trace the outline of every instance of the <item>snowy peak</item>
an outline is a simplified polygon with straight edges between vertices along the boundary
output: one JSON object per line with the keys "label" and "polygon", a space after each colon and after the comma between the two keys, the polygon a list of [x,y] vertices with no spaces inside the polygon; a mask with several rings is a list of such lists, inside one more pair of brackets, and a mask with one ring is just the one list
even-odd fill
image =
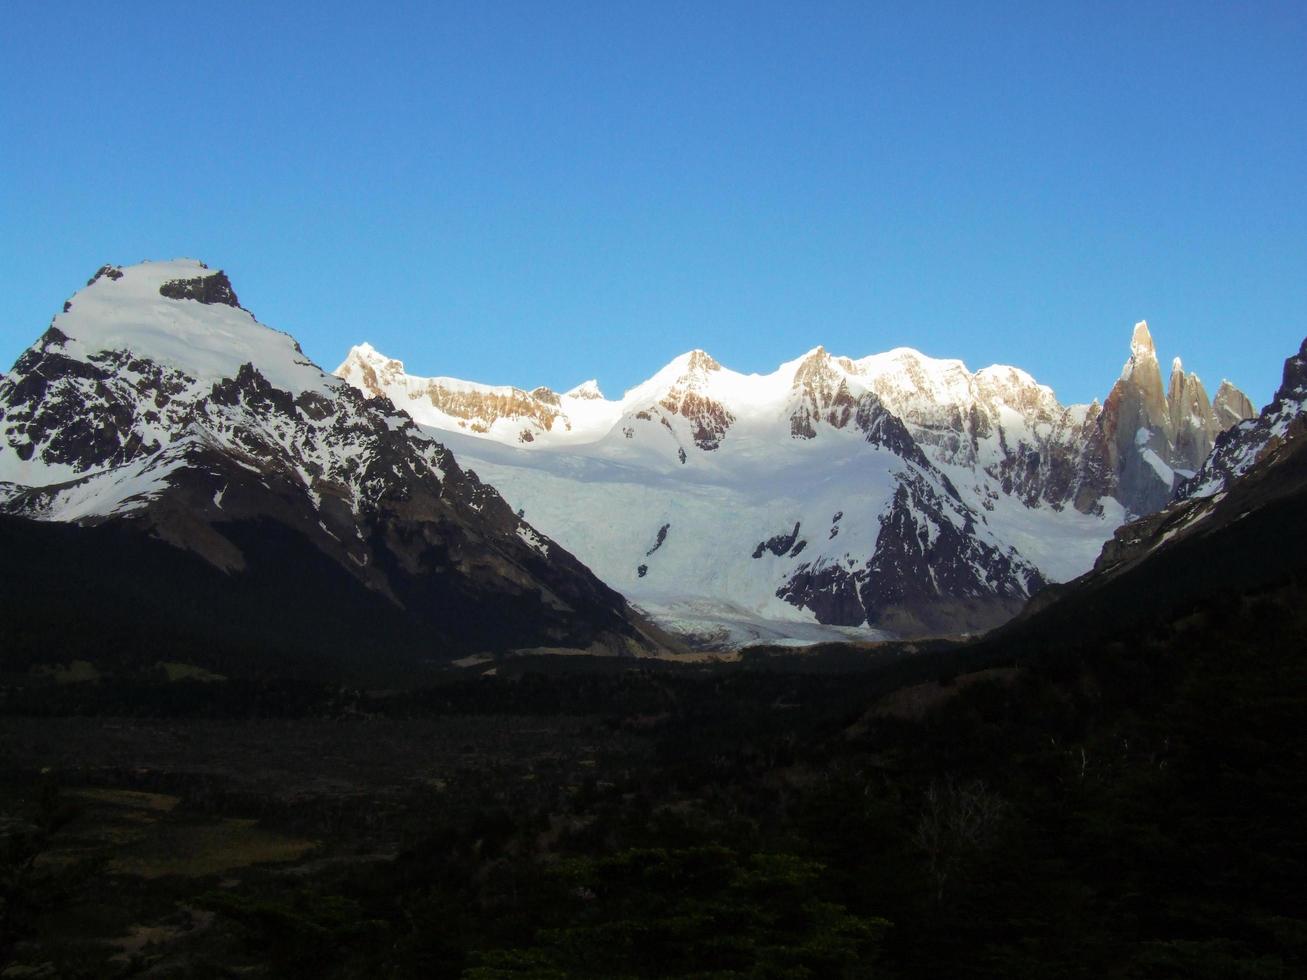
{"label": "snowy peak", "polygon": [[[458,466],[451,453],[386,399],[369,397],[308,361],[291,337],[260,324],[239,305],[229,279],[192,259],[127,267],[103,266],[0,382],[0,510],[7,514],[68,524],[116,522],[193,553],[224,573],[237,574],[278,548],[325,557],[354,593],[390,602],[393,614],[429,630],[434,651],[549,645],[586,647],[600,640],[628,653],[636,636],[623,602],[559,546],[518,517],[495,491]],[[403,366],[360,346],[346,362],[362,376],[404,378]]]}
{"label": "snowy peak", "polygon": [[[756,458],[782,441],[802,443],[890,432],[881,416],[894,415],[915,451],[948,470],[950,478],[992,505],[995,494],[1014,497],[1027,507],[1070,505],[1085,513],[1101,513],[1104,499],[1115,498],[1137,513],[1158,507],[1169,497],[1174,480],[1196,470],[1216,433],[1245,407],[1232,387],[1220,401],[1225,410],[1220,420],[1196,376],[1173,364],[1170,397],[1163,387],[1152,336],[1142,321],[1133,330],[1129,360],[1103,406],[1063,406],[1050,388],[1019,368],[996,364],[972,373],[961,360],[930,357],[907,346],[857,359],[834,355],[821,345],[765,375],[744,375],[731,370],[700,348],[681,354],[617,401],[604,400],[595,384],[558,397],[546,390],[494,389],[452,379],[394,378],[379,387],[342,364],[341,375],[370,391],[381,388],[420,423],[536,450],[607,446],[620,459],[654,461],[667,473],[743,454]],[[478,399],[455,398],[437,390],[481,393]],[[885,436],[889,443],[905,445],[903,438]]]}
{"label": "snowy peak", "polygon": [[539,387],[529,392],[512,386],[494,386],[441,377],[421,378],[407,375],[402,361],[388,357],[366,343],[353,347],[334,373],[372,397],[387,397],[420,423],[444,429],[460,429],[522,443],[532,443],[539,433],[551,431],[556,425],[564,429],[570,428],[570,423],[562,410],[559,396],[547,387]]}
{"label": "snowy peak", "polygon": [[686,366],[687,376],[704,377],[709,373],[722,370],[722,365],[706,352],[701,349],[694,349],[683,356]]}
{"label": "snowy peak", "polygon": [[657,398],[657,407],[674,416],[678,416],[687,422],[691,442],[701,451],[712,451],[718,448],[735,419],[734,414],[720,401],[708,394],[717,375],[724,374],[721,364],[701,349],[696,349],[677,358],[656,377],[665,377],[675,372],[675,381]]}
{"label": "snowy peak", "polygon": [[1141,321],[1133,329],[1129,359],[1103,405],[1063,406],[1050,388],[1019,368],[997,364],[972,372],[958,359],[933,358],[906,346],[853,360],[818,346],[764,376],[734,373],[702,349],[686,351],[616,401],[606,401],[591,382],[559,398],[547,390],[496,389],[452,379],[424,379],[402,376],[402,362],[390,361],[388,381],[374,384],[348,357],[339,374],[370,393],[385,392],[422,424],[537,449],[609,444],[623,458],[655,457],[674,469],[712,454],[757,451],[757,446],[786,439],[802,442],[840,437],[888,411],[903,423],[911,440],[936,465],[964,468],[978,478],[960,477],[983,497],[990,482],[1028,507],[1073,505],[1085,513],[1099,513],[1104,498],[1115,498],[1136,514],[1158,508],[1168,499],[1175,481],[1192,473],[1201,463],[1217,432],[1252,413],[1246,399],[1230,385],[1213,405],[1197,377],[1175,362],[1168,391],[1164,387],[1148,323]]}
{"label": "snowy peak", "polygon": [[[789,415],[790,434],[792,438],[811,439],[818,435],[817,424],[824,423],[835,429],[842,429],[855,417],[860,401],[850,386],[850,375],[856,371],[855,365],[847,358],[835,359],[819,346],[804,356],[794,372],[791,388],[797,404],[792,405]],[[858,395],[866,395],[863,384],[856,384]]]}
{"label": "snowy peak", "polygon": [[601,401],[605,399],[596,379],[590,379],[585,381],[564,393],[563,397],[591,401]]}
{"label": "snowy peak", "polygon": [[51,323],[52,336],[63,336],[62,352],[71,359],[87,361],[115,352],[131,351],[138,358],[183,373],[203,384],[234,376],[243,363],[255,363],[274,384],[297,395],[306,390],[322,391],[336,383],[306,359],[291,336],[264,326],[239,305],[227,275],[191,258],[164,262],[147,262],[128,267],[103,266],[84,288],[75,294]]}
{"label": "snowy peak", "polygon": [[793,374],[792,389],[807,393],[819,389],[836,387],[858,373],[857,365],[851,358],[831,356],[822,346],[818,346],[804,355],[798,362]]}
{"label": "snowy peak", "polygon": [[352,384],[372,397],[386,396],[388,387],[397,383],[403,384],[406,374],[403,361],[387,357],[366,342],[352,348],[333,374]]}

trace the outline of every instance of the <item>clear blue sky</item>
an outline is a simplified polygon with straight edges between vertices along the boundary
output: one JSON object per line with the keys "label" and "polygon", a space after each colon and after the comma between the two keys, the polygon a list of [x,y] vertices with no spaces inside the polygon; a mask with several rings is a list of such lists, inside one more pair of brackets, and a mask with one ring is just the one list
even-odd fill
{"label": "clear blue sky", "polygon": [[1262,404],[1277,385],[1281,361],[1307,335],[1307,3],[907,3],[551,2],[158,4],[9,2],[0,30],[0,361],[7,367],[100,263],[191,255],[228,270],[243,303],[330,370],[353,343],[366,339],[420,373],[562,389],[594,375],[612,397],[684,350],[701,346],[738,371],[765,371],[817,344],[854,357],[904,344],[979,366],[1015,362],[1073,402],[1104,395],[1126,356],[1133,321],[1148,318],[1165,364],[1176,353],[1212,387],[1227,375]]}

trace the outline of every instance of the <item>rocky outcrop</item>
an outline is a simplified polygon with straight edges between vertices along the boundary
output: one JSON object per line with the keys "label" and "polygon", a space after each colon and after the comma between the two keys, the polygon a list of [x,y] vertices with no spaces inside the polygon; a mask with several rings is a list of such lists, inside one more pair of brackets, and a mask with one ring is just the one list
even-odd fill
{"label": "rocky outcrop", "polygon": [[[107,278],[113,281],[121,279],[123,275],[121,268],[107,264],[100,267],[92,277],[86,282],[88,287],[92,285],[101,278]],[[68,305],[66,302],[65,307],[65,313]]]}
{"label": "rocky outcrop", "polygon": [[850,391],[847,376],[853,369],[852,361],[844,357],[838,367],[823,347],[818,347],[804,358],[795,372],[791,387],[795,403],[790,412],[790,433],[793,438],[811,439],[817,436],[816,425],[822,423],[834,429],[843,429],[853,419],[858,408],[858,401]]}
{"label": "rocky outcrop", "polygon": [[901,349],[853,363],[857,377],[873,390],[884,405],[904,422],[912,437],[934,463],[974,471],[976,487],[982,498],[993,490],[1017,498],[1028,507],[1047,505],[1058,509],[1068,503],[1085,512],[1094,510],[1103,494],[1099,487],[1085,482],[1087,470],[1082,459],[1086,435],[1099,406],[1062,406],[1051,390],[1016,368],[995,366],[971,374],[960,361],[936,361],[909,349]]}
{"label": "rocky outcrop", "polygon": [[[877,395],[867,392],[858,399],[854,423],[869,445],[888,450],[901,459],[911,462],[924,469],[933,468],[903,422],[883,405]],[[940,474],[941,483],[948,488],[950,495],[957,499],[956,491],[946,477]]]}
{"label": "rocky outcrop", "polygon": [[1223,379],[1212,401],[1213,413],[1217,421],[1218,432],[1223,432],[1244,420],[1257,416],[1256,410],[1246,395],[1227,380]]}
{"label": "rocky outcrop", "polygon": [[1013,550],[997,548],[977,533],[976,516],[955,497],[940,492],[940,483],[913,467],[904,471],[889,507],[881,516],[874,551],[862,561],[844,563],[821,559],[801,565],[776,594],[797,606],[811,609],[820,623],[844,625],[865,624],[905,634],[968,631],[987,628],[1008,619],[1045,582],[1041,574]]}
{"label": "rocky outcrop", "polygon": [[679,416],[689,423],[691,440],[700,450],[709,451],[717,449],[736,418],[723,404],[704,393],[712,373],[721,371],[721,365],[703,350],[695,350],[690,353],[685,372],[667,390],[657,402],[658,407],[674,416]]}
{"label": "rocky outcrop", "polygon": [[1299,351],[1285,361],[1281,383],[1271,403],[1254,419],[1246,420],[1223,432],[1217,437],[1213,451],[1197,474],[1178,488],[1177,499],[1212,496],[1228,488],[1230,484],[1286,443],[1300,438],[1307,429],[1307,338]]}
{"label": "rocky outcrop", "polygon": [[[57,467],[62,475],[72,475],[100,467],[122,466],[141,454],[158,451],[161,446],[156,428],[186,424],[186,409],[175,402],[187,389],[190,381],[181,371],[136,357],[127,351],[99,351],[82,358],[67,355],[65,348],[69,339],[54,325],[30,348],[22,354],[0,385],[0,420],[3,424],[3,442],[8,451],[31,469]],[[151,393],[143,402],[133,395],[138,384]]]}
{"label": "rocky outcrop", "polygon": [[180,300],[193,300],[203,304],[220,304],[239,308],[240,304],[228,278],[222,270],[189,279],[172,280],[162,284],[159,289],[160,296]]}
{"label": "rocky outcrop", "polygon": [[807,542],[799,542],[799,537],[801,522],[796,522],[791,531],[779,533],[758,544],[751,555],[755,559],[761,558],[766,551],[778,557],[790,554],[797,554]]}
{"label": "rocky outcrop", "polygon": [[1181,360],[1178,356],[1173,362],[1167,398],[1169,411],[1169,433],[1172,439],[1173,468],[1191,473],[1199,467],[1209,454],[1216,435],[1221,431],[1210,401],[1202,384],[1196,374],[1184,372]]}
{"label": "rocky outcrop", "polygon": [[538,433],[551,431],[557,425],[564,429],[571,428],[559,396],[548,387],[539,387],[529,392],[515,387],[483,385],[443,378],[416,378],[406,374],[403,362],[383,355],[366,343],[352,349],[335,374],[372,395],[389,397],[413,415],[414,403],[424,404],[452,421],[455,426],[480,434],[488,433],[500,426],[523,442],[532,442]]}

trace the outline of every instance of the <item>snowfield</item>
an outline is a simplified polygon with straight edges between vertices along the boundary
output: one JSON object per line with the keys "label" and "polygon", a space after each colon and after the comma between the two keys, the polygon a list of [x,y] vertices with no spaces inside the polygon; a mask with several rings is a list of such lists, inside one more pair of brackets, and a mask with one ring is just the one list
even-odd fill
{"label": "snowfield", "polygon": [[[905,347],[858,360],[833,357],[819,347],[765,375],[743,375],[722,367],[701,351],[687,352],[616,400],[606,400],[592,380],[563,395],[408,375],[402,364],[365,345],[354,348],[336,373],[372,394],[385,394],[501,494],[526,520],[559,543],[666,628],[724,648],[750,642],[796,642],[889,636],[886,630],[819,623],[812,608],[800,608],[777,594],[801,570],[866,569],[900,487],[911,473],[928,479],[943,498],[951,481],[959,504],[930,514],[910,502],[906,506],[923,550],[932,550],[945,521],[960,533],[970,515],[971,533],[1004,554],[1013,550],[1052,582],[1086,572],[1125,513],[1117,502],[1105,498],[1097,514],[1084,514],[1063,503],[1022,502],[988,472],[1015,444],[1043,445],[1084,425],[1089,406],[1062,407],[1049,389],[1018,369],[997,365],[972,374],[961,361],[932,359]],[[925,467],[869,439],[852,424],[836,425],[841,388],[851,400],[871,393],[906,423],[929,460]],[[974,446],[945,432],[948,419],[975,406],[994,419],[991,435]],[[761,545],[795,533],[795,543],[779,552]],[[811,420],[812,437],[795,436],[803,420]],[[458,392],[460,415],[449,412],[450,392]]]}

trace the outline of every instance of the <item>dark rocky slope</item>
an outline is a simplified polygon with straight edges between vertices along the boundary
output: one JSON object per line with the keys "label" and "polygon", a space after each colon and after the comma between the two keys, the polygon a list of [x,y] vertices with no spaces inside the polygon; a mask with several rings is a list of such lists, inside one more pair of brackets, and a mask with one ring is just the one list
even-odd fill
{"label": "dark rocky slope", "polygon": [[[415,661],[487,650],[566,647],[613,653],[647,652],[655,645],[623,600],[566,551],[516,516],[499,496],[383,398],[370,398],[312,366],[290,338],[264,327],[238,305],[227,278],[196,263],[160,263],[99,274],[0,382],[0,495],[0,510],[15,516],[82,526],[113,525],[99,540],[104,559],[67,528],[66,546],[100,569],[83,570],[92,580],[125,575],[166,584],[172,563],[153,545],[128,545],[131,534],[147,536],[197,556],[213,570],[190,605],[210,596],[215,636],[226,631],[223,615],[235,615],[258,581],[268,630],[284,636],[293,622],[324,641],[284,644],[343,652],[357,642],[372,650],[403,637],[403,655]],[[132,616],[167,621],[177,590],[164,588],[156,601],[137,582]],[[349,623],[327,632],[310,623],[314,609],[323,622]],[[39,550],[40,532],[29,527],[19,537]],[[304,592],[304,582],[329,583],[319,592]],[[80,615],[72,595],[65,614]]]}

